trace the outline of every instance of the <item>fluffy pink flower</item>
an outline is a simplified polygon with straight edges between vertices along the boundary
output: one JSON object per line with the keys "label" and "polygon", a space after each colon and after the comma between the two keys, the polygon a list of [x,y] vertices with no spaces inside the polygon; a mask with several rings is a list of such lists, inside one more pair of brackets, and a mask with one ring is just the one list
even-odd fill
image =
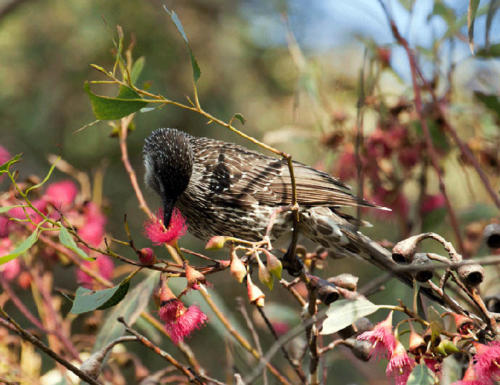
{"label": "fluffy pink flower", "polygon": [[445,200],[444,196],[440,193],[439,194],[431,195],[427,195],[423,200],[421,205],[420,210],[422,214],[427,214],[437,209],[441,208],[445,206]]}
{"label": "fluffy pink flower", "polygon": [[84,224],[78,231],[78,233],[83,240],[88,243],[92,246],[97,247],[101,244],[105,233],[105,228],[106,220],[105,216],[101,213],[99,208],[91,201],[85,208],[84,216],[85,220]]}
{"label": "fluffy pink flower", "polygon": [[450,385],[487,385],[491,383],[491,381],[485,382],[478,380],[475,370],[472,364],[470,364],[464,375],[463,379],[455,382]]}
{"label": "fluffy pink flower", "polygon": [[384,357],[388,358],[392,356],[395,347],[397,342],[392,330],[392,310],[388,316],[385,320],[379,323],[370,331],[365,332],[358,336],[357,339],[371,342],[373,345],[373,349],[369,356],[374,356],[377,358]]}
{"label": "fluffy pink flower", "polygon": [[485,382],[489,381],[488,383],[495,381],[500,381],[500,341],[493,341],[486,345],[478,343],[473,343],[477,353],[475,357],[476,363],[474,367],[478,379]]}
{"label": "fluffy pink flower", "polygon": [[[36,224],[41,223],[42,218],[36,211],[29,207],[24,208],[20,207],[15,207],[8,211],[8,215],[13,218],[20,219],[27,219],[28,217]],[[44,214],[47,214],[47,203],[44,199],[39,199],[32,202],[33,206],[38,210]]]}
{"label": "fluffy pink flower", "polygon": [[411,373],[412,369],[415,365],[415,361],[411,358],[408,355],[405,348],[400,341],[396,340],[396,346],[395,346],[386,370],[386,375],[394,377],[396,385],[405,385]]}
{"label": "fluffy pink flower", "polygon": [[164,228],[161,218],[163,217],[163,211],[160,209],[155,219],[151,221],[147,221],[144,225],[145,234],[154,244],[159,245],[166,243],[169,244],[175,241],[186,233],[187,228],[185,220],[180,211],[176,208],[174,208],[170,222],[170,223],[167,229]]}
{"label": "fluffy pink flower", "polygon": [[[20,271],[20,262],[18,258],[16,258],[0,266],[0,271],[3,275],[5,279],[10,280],[16,278]],[[5,239],[0,239],[0,256],[7,255],[13,247],[12,241],[8,238],[3,238]]]}
{"label": "fluffy pink flower", "polygon": [[[109,256],[100,254],[94,261],[86,261],[82,264],[97,272],[104,278],[108,280],[111,280],[113,273],[114,265],[112,260]],[[78,282],[83,286],[88,288],[92,288],[94,282],[93,278],[83,271],[78,269],[76,274]]]}
{"label": "fluffy pink flower", "polygon": [[70,180],[66,180],[59,182],[50,184],[47,189],[45,193],[45,199],[50,202],[59,209],[64,208],[72,204],[78,192],[76,184]]}
{"label": "fluffy pink flower", "polygon": [[3,216],[0,215],[0,238],[4,238],[8,236],[9,232],[9,228],[8,230],[9,225],[9,221],[7,217]]}
{"label": "fluffy pink flower", "polygon": [[[0,165],[2,165],[12,158],[10,154],[4,147],[0,145]],[[0,177],[0,183],[2,180],[6,175],[5,174],[1,174]]]}
{"label": "fluffy pink flower", "polygon": [[178,300],[165,283],[162,287],[160,293],[161,306],[159,310],[159,316],[161,320],[165,322],[165,329],[174,343],[177,344],[182,341],[187,337],[195,330],[201,328],[208,318],[200,309],[197,305],[192,305],[187,308],[179,299]]}

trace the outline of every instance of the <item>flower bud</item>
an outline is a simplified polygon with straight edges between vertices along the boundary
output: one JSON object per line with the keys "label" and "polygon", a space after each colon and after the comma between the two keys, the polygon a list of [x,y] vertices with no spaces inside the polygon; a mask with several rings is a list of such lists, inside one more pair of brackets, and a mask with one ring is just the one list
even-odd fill
{"label": "flower bud", "polygon": [[273,277],[269,271],[266,267],[262,262],[258,254],[256,252],[255,256],[258,264],[258,276],[260,281],[264,284],[272,291],[273,287],[274,282]]}
{"label": "flower bud", "polygon": [[265,296],[258,286],[257,286],[252,282],[250,274],[248,274],[247,277],[247,292],[249,300],[251,303],[257,305],[255,306],[263,307],[265,303]]}
{"label": "flower bud", "polygon": [[281,279],[282,274],[282,270],[283,268],[280,260],[274,255],[265,249],[264,252],[266,254],[267,262],[267,267],[270,273],[275,276],[278,280]]}
{"label": "flower bud", "polygon": [[423,355],[425,353],[426,349],[426,344],[424,338],[419,334],[414,331],[413,327],[411,327],[411,330],[409,340],[409,351],[413,354],[417,356]]}
{"label": "flower bud", "polygon": [[474,326],[473,320],[467,316],[455,313],[449,313],[453,316],[455,323],[457,331],[462,335],[466,335],[470,333],[469,332]]}
{"label": "flower bud", "polygon": [[206,277],[200,272],[194,268],[192,267],[187,263],[184,264],[185,271],[185,275],[188,283],[188,287],[191,288],[198,289],[198,284],[202,283],[203,284],[207,283],[206,282]]}
{"label": "flower bud", "polygon": [[230,271],[234,278],[241,284],[243,280],[246,275],[247,275],[247,271],[245,265],[237,255],[234,251],[231,254],[231,258]]}
{"label": "flower bud", "polygon": [[317,290],[317,295],[318,299],[326,305],[328,305],[332,303],[338,299],[340,295],[339,292],[334,284],[327,281],[316,276],[308,275],[308,277],[310,280],[310,285],[313,289]]}
{"label": "flower bud", "polygon": [[213,236],[207,243],[205,246],[205,249],[214,250],[222,249],[224,246],[227,239],[226,237],[222,236]]}
{"label": "flower bud", "polygon": [[139,250],[138,255],[139,260],[141,264],[149,266],[149,265],[153,265],[156,261],[153,250],[150,248],[143,248]]}

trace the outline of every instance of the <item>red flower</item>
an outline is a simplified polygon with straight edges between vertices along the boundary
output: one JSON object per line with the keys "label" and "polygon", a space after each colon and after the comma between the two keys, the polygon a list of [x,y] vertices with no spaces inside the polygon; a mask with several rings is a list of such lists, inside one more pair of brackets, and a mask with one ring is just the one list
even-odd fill
{"label": "red flower", "polygon": [[357,169],[356,158],[354,148],[351,144],[347,144],[344,149],[343,153],[338,157],[337,162],[336,175],[342,180],[348,180],[354,178],[357,174]]}
{"label": "red flower", "polygon": [[9,221],[7,217],[3,216],[0,215],[0,238],[4,238],[8,236],[9,232],[9,228],[8,230],[9,225]]}
{"label": "red flower", "polygon": [[163,211],[160,209],[155,219],[145,223],[144,228],[146,236],[156,245],[167,244],[171,244],[186,233],[187,228],[185,220],[180,211],[176,208],[174,208],[169,226],[165,229],[161,219],[163,216]]}
{"label": "red flower", "polygon": [[471,363],[465,373],[463,379],[455,382],[450,385],[486,385],[491,383],[491,381],[486,382],[486,383],[479,380],[478,379],[474,368],[472,364],[473,363]]}
{"label": "red flower", "polygon": [[370,341],[373,345],[373,349],[369,356],[374,356],[377,358],[384,357],[388,358],[392,356],[395,347],[397,342],[395,337],[392,332],[392,310],[388,316],[385,320],[379,323],[370,331],[365,332],[358,336],[356,339]]}
{"label": "red flower", "polygon": [[[84,265],[95,271],[99,273],[99,275],[108,280],[112,278],[114,266],[112,259],[109,256],[101,254],[93,261],[87,261],[83,262]],[[77,271],[77,279],[79,283],[83,286],[87,288],[92,288],[94,282],[93,278],[83,271],[83,270],[79,269]]]}
{"label": "red flower", "polygon": [[500,381],[500,341],[493,341],[486,345],[478,343],[473,343],[477,353],[475,357],[476,363],[474,367],[477,376],[479,380],[484,381],[484,383],[492,383],[492,380],[496,381]]}
{"label": "red flower", "polygon": [[[10,281],[17,277],[20,271],[21,265],[20,267],[20,262],[18,258],[9,261],[0,266],[0,272],[6,280]],[[7,255],[13,248],[13,244],[9,238],[0,239],[0,256]]]}
{"label": "red flower", "polygon": [[177,344],[182,341],[187,337],[195,330],[200,328],[207,321],[208,317],[202,312],[198,306],[192,305],[187,308],[185,306],[180,300],[176,298],[166,283],[164,283],[160,291],[161,306],[159,310],[159,316],[161,320],[165,322],[165,328],[168,334],[174,343]]}
{"label": "red flower", "polygon": [[427,195],[423,200],[421,205],[420,210],[422,214],[427,214],[432,211],[436,210],[445,206],[445,200],[444,196],[440,193],[439,194],[431,195]]}
{"label": "red flower", "polygon": [[105,232],[104,228],[106,223],[106,218],[100,211],[97,205],[91,202],[86,206],[84,215],[85,221],[84,225],[78,230],[78,234],[83,240],[89,244],[94,247],[98,247],[101,243],[103,239]]}
{"label": "red flower", "polygon": [[50,184],[47,189],[45,193],[45,199],[50,202],[59,209],[68,206],[72,204],[78,192],[77,186],[70,180],[66,180],[59,182]]}
{"label": "red flower", "polygon": [[402,345],[400,341],[396,340],[396,344],[387,367],[386,370],[386,376],[394,376],[396,385],[405,385],[411,373],[412,369],[415,365],[415,361],[409,357],[404,346]]}

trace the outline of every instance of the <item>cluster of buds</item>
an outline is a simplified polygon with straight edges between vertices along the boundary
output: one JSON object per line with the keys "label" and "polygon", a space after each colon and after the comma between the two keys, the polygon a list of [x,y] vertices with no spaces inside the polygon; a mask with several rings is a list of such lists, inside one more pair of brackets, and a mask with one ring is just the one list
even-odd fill
{"label": "cluster of buds", "polygon": [[[106,218],[95,203],[86,201],[80,196],[77,185],[72,180],[64,180],[59,182],[49,184],[44,190],[35,189],[30,193],[32,207],[19,197],[16,190],[12,188],[2,196],[1,206],[15,206],[0,216],[0,255],[6,255],[15,248],[15,244],[24,240],[43,220],[61,221],[76,230],[78,237],[86,244],[78,246],[95,260],[81,262],[88,269],[93,270],[105,279],[111,279],[114,270],[113,262],[109,256],[96,252],[91,248],[101,248],[104,244]],[[20,259],[16,258],[1,266],[3,276],[8,280],[18,279],[18,282],[23,288],[30,284],[29,273],[24,269]],[[50,247],[45,247],[39,251],[39,255],[43,257],[47,263],[52,263],[60,258],[64,261],[64,257],[55,249]],[[76,273],[78,282],[87,287],[92,287],[95,281],[79,268]],[[7,151],[0,146],[0,164],[10,158]],[[26,182],[18,184],[20,188],[26,189],[38,182],[32,179]],[[47,231],[40,237],[51,239],[59,234],[55,231]],[[48,222],[43,226],[50,227],[50,223]],[[67,249],[68,254],[73,252]]]}

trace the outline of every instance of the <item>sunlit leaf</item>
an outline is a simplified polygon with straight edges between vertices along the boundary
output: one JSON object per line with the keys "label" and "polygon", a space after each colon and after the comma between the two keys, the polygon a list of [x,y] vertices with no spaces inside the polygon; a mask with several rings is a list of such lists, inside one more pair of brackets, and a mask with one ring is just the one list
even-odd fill
{"label": "sunlit leaf", "polygon": [[192,68],[194,81],[197,82],[200,77],[201,73],[199,66],[190,46],[187,36],[185,32],[182,24],[175,11],[171,10],[164,6],[165,11],[168,13],[171,18],[177,29],[181,35],[187,47],[190,57]]}
{"label": "sunlit leaf", "polygon": [[320,333],[324,335],[336,333],[338,331],[352,324],[360,318],[373,313],[379,309],[380,307],[376,305],[364,298],[361,298],[353,300],[340,300],[332,303],[326,313],[327,317],[323,323],[323,327]]}
{"label": "sunlit leaf", "polygon": [[132,113],[136,112],[147,105],[148,103],[142,100],[139,94],[138,94],[129,87],[121,86],[118,97],[110,97],[97,95],[90,90],[88,82],[83,85],[85,90],[89,96],[93,112],[97,119],[104,120],[115,120],[129,115]]}
{"label": "sunlit leaf", "polygon": [[0,166],[0,173],[4,173],[8,171],[9,167],[13,164],[17,162],[21,159],[22,154],[18,154]]}
{"label": "sunlit leaf", "polygon": [[474,43],[473,39],[474,35],[474,25],[477,11],[479,4],[479,0],[469,0],[469,4],[467,17],[468,33],[469,46],[472,54],[474,54]]}
{"label": "sunlit leaf", "polygon": [[432,371],[423,363],[414,367],[410,375],[406,384],[409,385],[432,385],[436,383],[436,380]]}
{"label": "sunlit leaf", "polygon": [[116,320],[122,316],[129,325],[133,325],[142,312],[148,305],[153,291],[157,285],[161,273],[157,271],[148,271],[145,274],[141,274],[141,280],[129,293],[126,301],[123,301],[116,306],[108,313],[96,338],[96,342],[93,348],[94,352],[100,350],[110,342],[124,334],[124,326]]}
{"label": "sunlit leaf", "polygon": [[6,213],[7,212],[14,208],[26,206],[24,205],[13,205],[9,206],[4,206],[0,207],[0,214]]}
{"label": "sunlit leaf", "polygon": [[79,314],[95,310],[102,310],[118,304],[123,299],[127,293],[130,285],[130,279],[126,279],[116,286],[111,288],[96,291],[90,290],[82,287],[78,287],[73,304],[70,312],[74,314]]}
{"label": "sunlit leaf", "polygon": [[30,236],[25,239],[19,244],[9,253],[5,255],[0,257],[0,265],[1,265],[10,261],[23,254],[31,248],[36,242],[38,238],[38,230],[35,230]]}
{"label": "sunlit leaf", "polygon": [[66,228],[65,227],[61,225],[59,232],[59,240],[63,245],[77,254],[82,258],[89,261],[95,260],[94,259],[88,256],[83,250],[78,247],[73,238]]}
{"label": "sunlit leaf", "polygon": [[133,64],[130,76],[131,78],[131,83],[135,85],[139,77],[143,70],[145,62],[145,58],[144,57],[140,57]]}

